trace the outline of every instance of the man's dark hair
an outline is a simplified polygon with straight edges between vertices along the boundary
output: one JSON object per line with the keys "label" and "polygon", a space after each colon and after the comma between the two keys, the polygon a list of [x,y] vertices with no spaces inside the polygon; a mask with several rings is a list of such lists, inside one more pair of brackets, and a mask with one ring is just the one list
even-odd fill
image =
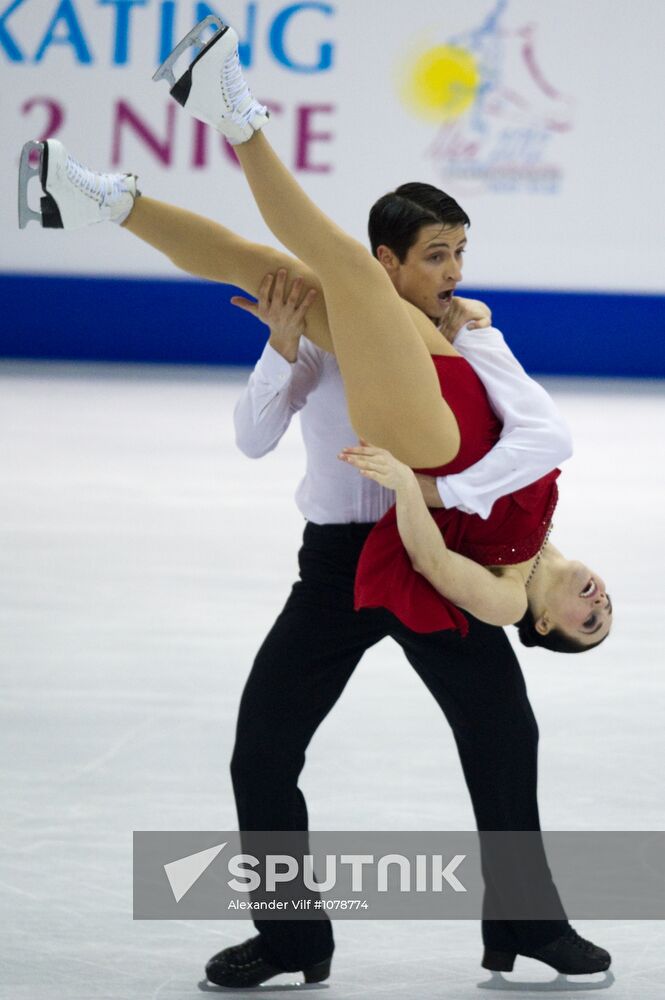
{"label": "man's dark hair", "polygon": [[535,619],[531,611],[528,607],[525,616],[516,624],[520,640],[527,647],[539,646],[552,651],[567,653],[578,653],[585,652],[596,647],[607,638],[607,633],[603,638],[592,644],[584,644],[579,641],[568,636],[559,630],[554,629],[542,636],[535,627]]}
{"label": "man's dark hair", "polygon": [[430,184],[414,182],[405,184],[380,198],[371,209],[369,220],[369,236],[372,253],[376,256],[379,245],[386,245],[395,253],[402,264],[405,260],[409,250],[416,242],[419,231],[423,226],[439,223],[444,227],[469,226],[471,220],[455,200],[444,192]]}

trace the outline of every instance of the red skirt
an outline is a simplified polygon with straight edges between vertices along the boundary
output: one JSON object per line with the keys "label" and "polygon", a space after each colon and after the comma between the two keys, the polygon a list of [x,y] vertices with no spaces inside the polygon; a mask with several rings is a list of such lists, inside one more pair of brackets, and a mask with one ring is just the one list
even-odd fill
{"label": "red skirt", "polygon": [[[355,608],[383,607],[390,611],[411,630],[420,633],[454,629],[466,636],[469,624],[462,611],[444,597],[420,574],[415,571],[399,536],[395,506],[374,526],[367,538],[358,563],[355,584]],[[543,545],[558,498],[557,480],[560,470],[555,470],[535,483],[496,501],[488,520],[454,510],[430,510],[448,548],[486,566],[518,564],[534,557]]]}

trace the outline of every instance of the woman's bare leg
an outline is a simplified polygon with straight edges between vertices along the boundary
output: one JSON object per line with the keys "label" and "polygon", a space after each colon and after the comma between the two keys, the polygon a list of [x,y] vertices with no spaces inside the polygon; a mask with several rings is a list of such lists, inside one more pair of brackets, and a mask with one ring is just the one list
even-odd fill
{"label": "woman's bare leg", "polygon": [[[143,196],[136,200],[132,212],[122,225],[134,235],[163,253],[181,270],[206,279],[235,285],[256,297],[264,276],[283,267],[292,279],[299,275],[305,280],[304,288],[321,288],[321,283],[313,272],[293,257],[270,247],[245,240],[226,228],[203,217],[174,206]],[[319,294],[308,312],[306,336],[325,351],[332,352],[333,348],[323,294]]]}
{"label": "woman's bare leg", "polygon": [[263,218],[277,238],[317,274],[322,284],[335,352],[345,385],[348,406],[353,426],[362,437],[393,452],[397,458],[414,467],[434,467],[448,463],[458,452],[460,435],[454,415],[441,395],[439,383],[425,339],[431,337],[434,326],[426,316],[400,298],[381,264],[359,243],[343,232],[311,201],[273,151],[264,134],[259,132],[235,149]]}

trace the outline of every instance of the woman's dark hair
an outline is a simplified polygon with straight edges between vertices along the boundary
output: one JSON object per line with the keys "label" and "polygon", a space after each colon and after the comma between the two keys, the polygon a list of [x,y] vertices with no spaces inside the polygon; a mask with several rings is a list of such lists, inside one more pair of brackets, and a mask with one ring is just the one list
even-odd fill
{"label": "woman's dark hair", "polygon": [[607,638],[607,634],[595,643],[583,644],[579,641],[568,636],[559,630],[553,629],[545,635],[540,634],[535,627],[535,619],[531,611],[528,607],[525,616],[516,624],[520,640],[527,647],[539,646],[552,651],[567,653],[580,653],[596,647]]}
{"label": "woman's dark hair", "polygon": [[371,209],[369,220],[369,237],[372,253],[376,256],[379,245],[387,245],[403,264],[409,250],[417,240],[418,233],[423,226],[439,223],[445,227],[470,226],[470,218],[454,199],[433,185],[415,182],[405,184],[380,198]]}

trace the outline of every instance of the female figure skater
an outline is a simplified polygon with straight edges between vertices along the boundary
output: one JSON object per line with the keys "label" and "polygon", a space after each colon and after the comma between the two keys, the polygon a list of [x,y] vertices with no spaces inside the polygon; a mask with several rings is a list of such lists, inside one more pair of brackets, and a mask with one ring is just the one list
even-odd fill
{"label": "female figure skater", "polygon": [[[361,437],[394,454],[401,464],[439,474],[452,471],[454,459],[471,465],[487,450],[489,438],[496,434],[495,418],[473,373],[440,334],[423,311],[400,298],[385,268],[315,206],[275,154],[262,131],[269,114],[254,98],[242,75],[234,30],[223,25],[176,83],[171,65],[193,41],[187,37],[154,76],[170,78],[172,96],[196,117],[218,128],[233,145],[262,216],[274,235],[316,274],[321,284],[329,328],[320,346],[333,348],[342,375],[351,422]],[[458,596],[460,567],[464,566],[463,599],[482,581],[480,601],[471,597],[474,612],[492,623],[505,624],[523,619],[527,609],[534,621],[529,638],[554,636],[554,649],[583,651],[603,640],[610,630],[612,608],[602,580],[579,563],[570,563],[552,549],[544,556],[556,499],[555,472],[496,507],[479,538],[473,539],[467,523],[464,545],[479,555],[485,550],[485,565],[502,564],[501,577],[480,568],[470,576],[468,563],[453,562],[454,571],[429,575]],[[413,592],[399,576],[386,586],[386,566],[393,564],[389,514],[365,554],[381,598],[373,603],[387,604],[411,628],[420,617],[420,608],[412,606]],[[460,277],[467,227],[462,223],[444,228],[431,226],[430,245],[452,255],[458,266],[450,287],[441,290],[441,296],[451,296]],[[417,631],[464,626],[458,621],[437,619],[433,609],[431,622]],[[454,392],[456,408],[447,400]],[[526,592],[538,574],[537,586]],[[503,565],[513,563],[507,575]]]}
{"label": "female figure skater", "polygon": [[[305,267],[274,250],[245,241],[219,226],[170,206],[137,197],[135,177],[95,174],[74,161],[57,141],[41,144],[42,225],[73,228],[108,216],[168,255],[179,267],[203,277],[235,283],[255,294],[266,272],[286,267],[310,286],[307,338],[336,356],[344,383],[349,412],[357,433],[408,465],[438,475],[454,473],[477,462],[497,440],[500,430],[478,379],[429,318],[445,311],[461,275],[468,217],[451,198],[450,225],[424,219],[420,242],[427,261],[443,254],[450,262],[446,284],[432,292],[431,281],[410,302],[399,296],[399,264],[372,259],[362,245],[345,234],[310,201],[273,152],[261,131],[268,114],[255,102],[240,72],[234,30],[225,27],[218,31],[171,93],[200,119],[215,125],[234,145],[261,212],[275,235],[305,263]],[[488,521],[447,510],[434,515],[451,547],[485,566],[501,566],[501,576],[479,568],[473,579],[484,583],[472,601],[460,605],[493,625],[519,622],[522,641],[574,653],[598,644],[609,633],[612,609],[602,579],[580,563],[567,561],[547,543],[557,495],[554,473],[496,504]],[[434,590],[425,574],[416,574],[400,543],[394,511],[382,520],[369,540],[358,571],[357,606],[386,606],[416,632],[465,627],[465,619],[453,604],[439,595],[448,584],[438,575]],[[21,207],[21,225],[34,216],[26,202]],[[27,143],[21,166],[26,175],[30,147]],[[169,59],[155,77],[171,74]],[[78,196],[83,189],[90,196],[87,205]]]}

